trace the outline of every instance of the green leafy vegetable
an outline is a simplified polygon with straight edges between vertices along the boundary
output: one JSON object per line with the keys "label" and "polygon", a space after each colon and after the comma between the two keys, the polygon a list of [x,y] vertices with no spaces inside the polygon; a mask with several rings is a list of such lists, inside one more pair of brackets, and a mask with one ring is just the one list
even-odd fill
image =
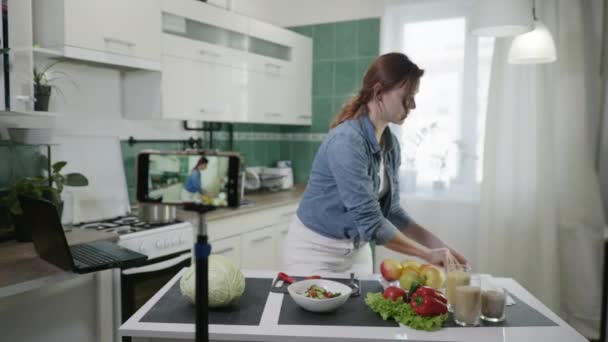
{"label": "green leafy vegetable", "polygon": [[432,317],[428,317],[417,315],[411,307],[409,303],[404,303],[401,297],[395,301],[384,298],[382,293],[368,293],[365,301],[372,311],[377,312],[385,321],[391,318],[398,322],[418,330],[433,331],[441,328],[444,321],[447,319],[448,315],[444,314]]}

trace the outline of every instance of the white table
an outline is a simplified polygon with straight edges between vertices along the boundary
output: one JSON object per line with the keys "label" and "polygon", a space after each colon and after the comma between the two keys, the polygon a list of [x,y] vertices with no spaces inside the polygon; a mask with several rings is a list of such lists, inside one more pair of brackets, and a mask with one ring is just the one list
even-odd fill
{"label": "white table", "polygon": [[[433,332],[417,331],[406,326],[394,327],[361,327],[294,325],[278,325],[283,294],[271,292],[268,297],[259,326],[221,325],[210,325],[210,340],[237,341],[354,341],[402,340],[415,341],[458,341],[489,342],[493,341],[512,342],[537,341],[570,342],[589,342],[582,336],[511,278],[496,278],[498,282],[517,297],[544,315],[558,324],[558,326],[544,327],[500,327],[444,328]],[[194,324],[147,323],[139,321],[179,279],[184,269],[174,277],[127,321],[119,329],[120,335],[134,337],[133,341],[141,342],[148,341],[160,342],[194,340],[195,328]],[[275,278],[277,271],[242,271],[247,278]]]}

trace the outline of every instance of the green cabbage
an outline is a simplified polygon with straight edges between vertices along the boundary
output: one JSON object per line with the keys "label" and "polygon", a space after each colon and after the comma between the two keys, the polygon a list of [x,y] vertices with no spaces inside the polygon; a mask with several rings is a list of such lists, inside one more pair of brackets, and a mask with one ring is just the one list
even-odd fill
{"label": "green cabbage", "polygon": [[[241,297],[245,289],[245,279],[242,273],[234,264],[230,259],[220,255],[211,255],[209,258],[209,292],[208,299],[209,307],[218,307],[230,305],[234,301]],[[186,296],[192,303],[195,303],[195,266],[193,263],[182,276],[180,280],[180,288],[182,295]]]}

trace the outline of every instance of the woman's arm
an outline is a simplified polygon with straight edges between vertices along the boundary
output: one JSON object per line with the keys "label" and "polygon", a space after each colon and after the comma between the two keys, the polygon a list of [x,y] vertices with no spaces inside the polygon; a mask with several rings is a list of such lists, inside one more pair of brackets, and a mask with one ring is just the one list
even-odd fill
{"label": "woman's arm", "polygon": [[468,264],[468,260],[463,256],[432,233],[416,223],[412,221],[402,231],[398,233],[391,239],[384,244],[384,246],[397,252],[414,256],[424,259],[431,263],[439,265],[444,265],[447,259],[447,250],[460,264]]}

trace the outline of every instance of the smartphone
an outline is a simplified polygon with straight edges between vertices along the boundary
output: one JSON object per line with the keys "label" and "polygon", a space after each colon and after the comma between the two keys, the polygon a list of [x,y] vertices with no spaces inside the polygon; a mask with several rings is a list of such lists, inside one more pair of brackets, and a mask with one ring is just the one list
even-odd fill
{"label": "smartphone", "polygon": [[222,207],[238,207],[240,203],[240,178],[241,158],[238,153],[228,152],[175,152],[143,151],[137,157],[137,201],[143,203],[157,203],[177,205],[194,203],[211,206]]}

